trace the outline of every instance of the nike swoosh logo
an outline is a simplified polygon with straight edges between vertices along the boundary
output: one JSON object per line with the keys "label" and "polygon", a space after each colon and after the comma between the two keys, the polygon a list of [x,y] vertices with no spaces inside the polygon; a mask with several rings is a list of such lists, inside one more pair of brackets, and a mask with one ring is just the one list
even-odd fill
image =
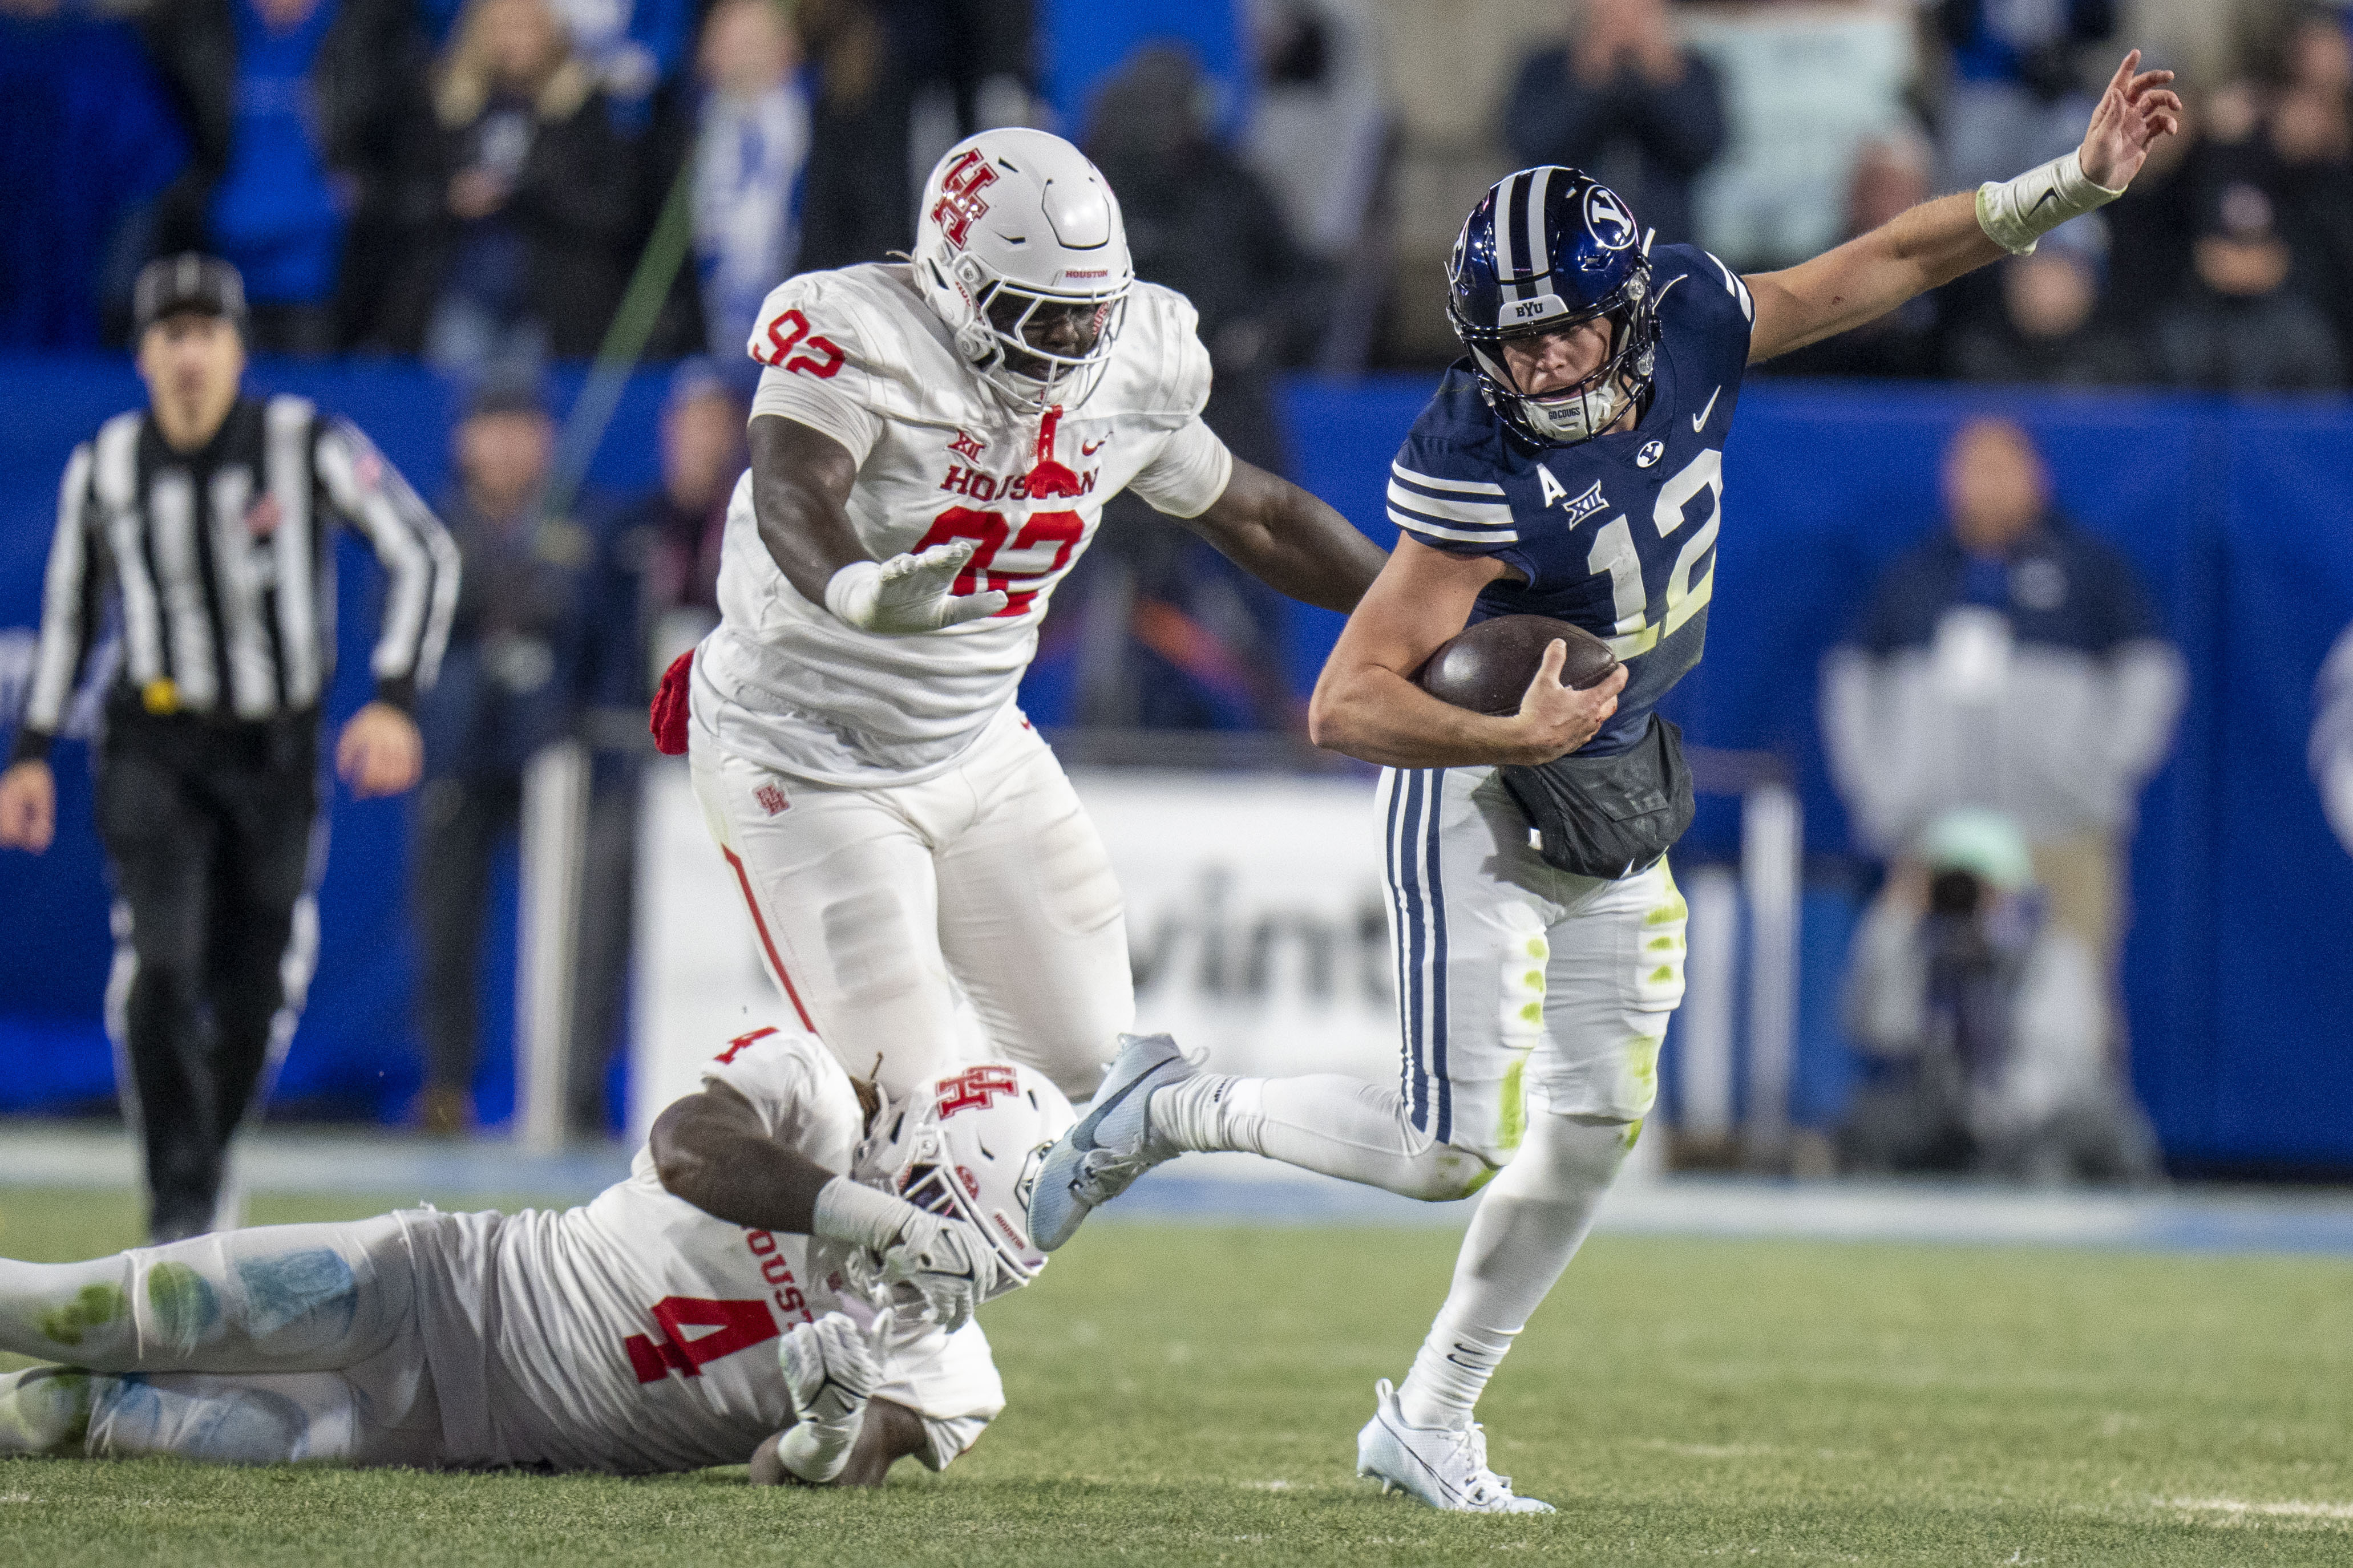
{"label": "nike swoosh logo", "polygon": [[1692,417],[1692,426],[1695,434],[1702,431],[1711,414],[1721,391],[1720,384],[1712,394],[1707,403],[1699,413]]}
{"label": "nike swoosh logo", "polygon": [[2030,216],[2042,205],[2055,199],[2055,187],[2046,190],[2030,210]]}
{"label": "nike swoosh logo", "polygon": [[1091,456],[1107,442],[1107,437],[1090,444],[1082,444],[1081,449],[1082,456]]}

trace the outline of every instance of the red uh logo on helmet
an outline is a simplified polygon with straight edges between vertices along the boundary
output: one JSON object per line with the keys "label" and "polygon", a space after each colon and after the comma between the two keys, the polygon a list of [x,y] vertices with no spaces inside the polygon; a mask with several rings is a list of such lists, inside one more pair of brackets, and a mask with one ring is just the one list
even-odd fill
{"label": "red uh logo on helmet", "polygon": [[937,1080],[937,1112],[943,1121],[966,1109],[987,1109],[998,1095],[1011,1096],[1019,1093],[1017,1077],[1009,1067],[976,1066],[959,1074]]}
{"label": "red uh logo on helmet", "polygon": [[942,194],[930,212],[931,220],[940,225],[950,245],[959,250],[965,247],[971,224],[988,211],[988,203],[978,195],[985,187],[996,182],[997,175],[980,149],[968,150],[942,177]]}

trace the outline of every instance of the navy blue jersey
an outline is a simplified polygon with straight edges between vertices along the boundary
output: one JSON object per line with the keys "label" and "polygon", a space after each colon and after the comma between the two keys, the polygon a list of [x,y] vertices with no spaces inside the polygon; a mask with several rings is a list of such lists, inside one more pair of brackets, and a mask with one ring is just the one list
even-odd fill
{"label": "navy blue jersey", "polygon": [[1538,446],[1512,430],[1483,400],[1467,360],[1451,368],[1392,464],[1388,518],[1421,542],[1451,553],[1493,557],[1514,567],[1525,581],[1501,578],[1481,593],[1471,619],[1535,613],[1568,621],[1605,639],[1630,670],[1617,712],[1582,752],[1610,755],[1639,742],[1656,702],[1701,658],[1714,575],[1722,487],[1722,452],[1747,360],[1754,302],[1737,275],[1696,247],[1667,246],[1651,258],[1662,331],[1651,403],[1635,428],[1567,447]]}

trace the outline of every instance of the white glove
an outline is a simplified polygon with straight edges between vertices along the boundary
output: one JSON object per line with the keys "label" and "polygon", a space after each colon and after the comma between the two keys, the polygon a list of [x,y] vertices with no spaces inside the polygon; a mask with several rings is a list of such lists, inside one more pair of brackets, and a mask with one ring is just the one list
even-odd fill
{"label": "white glove", "polygon": [[831,1312],[813,1322],[796,1325],[780,1342],[778,1356],[798,1421],[778,1442],[777,1458],[794,1476],[812,1485],[826,1485],[836,1479],[846,1466],[856,1443],[870,1398],[881,1380],[881,1350],[892,1326],[892,1313],[886,1309],[865,1333],[844,1313]]}
{"label": "white glove", "polygon": [[984,1237],[969,1224],[917,1211],[895,1243],[881,1252],[881,1278],[898,1300],[921,1307],[946,1331],[955,1332],[969,1321],[976,1306],[994,1293],[998,1271],[996,1255]]}
{"label": "white glove", "polygon": [[827,608],[847,624],[862,630],[888,636],[929,632],[996,614],[1008,604],[1008,595],[996,590],[958,596],[951,587],[977,548],[977,540],[957,540],[913,554],[900,554],[881,562],[860,561],[842,567],[828,580],[824,595]]}

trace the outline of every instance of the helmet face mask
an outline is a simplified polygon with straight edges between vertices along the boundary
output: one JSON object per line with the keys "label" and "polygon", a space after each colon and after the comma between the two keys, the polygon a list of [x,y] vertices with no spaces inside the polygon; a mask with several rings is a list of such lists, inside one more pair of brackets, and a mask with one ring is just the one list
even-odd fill
{"label": "helmet face mask", "polygon": [[[1574,444],[1600,435],[1647,392],[1654,371],[1658,325],[1646,249],[1631,215],[1612,191],[1576,169],[1549,165],[1517,173],[1496,184],[1469,216],[1449,262],[1448,320],[1471,357],[1483,396],[1517,432],[1540,444]],[[1566,330],[1599,318],[1609,322],[1609,349],[1601,364],[1574,386],[1533,393],[1522,391],[1504,360],[1504,342]]]}
{"label": "helmet face mask", "polygon": [[948,329],[957,351],[997,397],[1018,412],[1041,413],[1050,406],[1077,407],[1097,385],[1116,342],[1134,274],[1118,204],[1098,171],[1070,143],[1043,132],[1013,128],[982,132],[949,150],[925,184],[913,262],[916,287]]}

